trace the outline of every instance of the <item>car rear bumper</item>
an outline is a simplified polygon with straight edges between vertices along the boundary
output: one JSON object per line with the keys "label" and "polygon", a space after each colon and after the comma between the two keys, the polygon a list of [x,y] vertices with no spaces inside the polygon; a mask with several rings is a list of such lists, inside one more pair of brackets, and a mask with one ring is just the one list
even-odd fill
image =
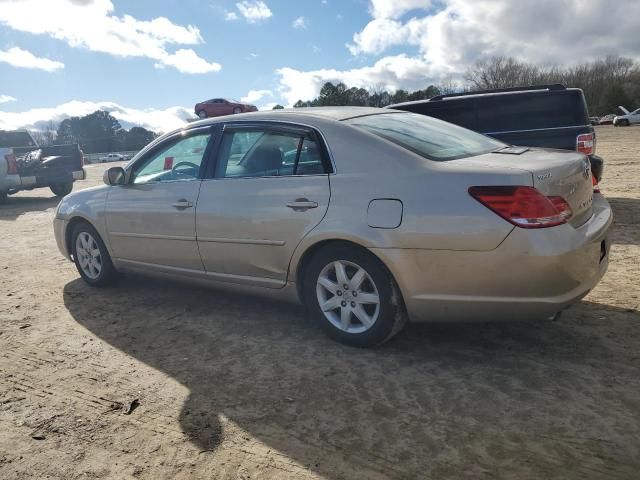
{"label": "car rear bumper", "polygon": [[394,275],[402,294],[411,321],[485,321],[532,320],[548,318],[583,298],[599,281],[607,270],[610,244],[607,238],[607,231],[612,221],[611,209],[602,195],[595,195],[594,200],[594,213],[590,220],[578,228],[568,225],[536,230],[514,229],[499,247],[491,251],[462,251],[406,249],[372,249],[386,264]]}
{"label": "car rear bumper", "polygon": [[29,172],[13,175],[8,175],[0,181],[0,190],[14,190],[16,191],[50,186],[54,184],[67,183],[86,179],[86,172],[84,168],[74,170],[55,168],[39,169],[31,174]]}

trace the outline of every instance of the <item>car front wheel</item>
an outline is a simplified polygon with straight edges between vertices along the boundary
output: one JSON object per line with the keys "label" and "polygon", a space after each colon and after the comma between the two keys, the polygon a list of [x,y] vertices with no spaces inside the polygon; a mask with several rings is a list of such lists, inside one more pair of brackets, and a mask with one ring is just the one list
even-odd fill
{"label": "car front wheel", "polygon": [[201,119],[206,119],[207,117],[207,115],[205,111],[204,110],[200,110],[198,113],[198,117]]}
{"label": "car front wheel", "polygon": [[77,225],[74,229],[72,235],[72,250],[74,262],[78,271],[85,282],[94,287],[102,287],[110,285],[116,280],[118,275],[113,265],[109,254],[104,244],[96,230],[88,224],[83,222]]}
{"label": "car front wheel", "polygon": [[237,107],[236,106],[233,110],[234,115],[235,114],[238,114],[242,112],[241,108]]}
{"label": "car front wheel", "polygon": [[400,331],[406,319],[395,283],[388,272],[377,258],[365,251],[345,246],[325,248],[314,255],[307,269],[304,282],[305,297],[306,303],[312,314],[329,336],[345,344],[360,347],[369,347],[382,344]]}

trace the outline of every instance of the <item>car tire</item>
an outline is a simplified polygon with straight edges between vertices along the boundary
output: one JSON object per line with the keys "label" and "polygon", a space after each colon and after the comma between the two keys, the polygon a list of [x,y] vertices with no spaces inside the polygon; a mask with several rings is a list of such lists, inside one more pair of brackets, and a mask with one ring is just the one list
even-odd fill
{"label": "car tire", "polygon": [[237,107],[236,106],[233,110],[233,114],[238,114],[242,112],[241,108]]}
{"label": "car tire", "polygon": [[68,182],[64,183],[59,183],[50,185],[51,192],[57,196],[61,198],[67,195],[72,191],[73,187],[73,182]]}
{"label": "car tire", "polygon": [[7,202],[8,196],[8,192],[4,191],[0,191],[0,204],[3,204]]}
{"label": "car tire", "polygon": [[629,120],[625,119],[623,119],[618,122],[620,126],[624,126],[625,127],[630,125],[630,124]]}
{"label": "car tire", "polygon": [[[383,264],[374,256],[366,250],[344,245],[326,247],[314,254],[304,272],[303,289],[306,305],[312,316],[330,337],[342,343],[357,347],[371,347],[379,345],[387,341],[400,331],[406,322],[406,316],[402,300],[394,280]],[[349,288],[340,287],[339,282],[338,264],[343,266]],[[326,309],[335,305],[335,309]],[[363,281],[358,286],[358,279]]]}
{"label": "car tire", "polygon": [[207,118],[207,114],[204,110],[200,110],[197,114],[199,119],[205,119]]}
{"label": "car tire", "polygon": [[76,267],[84,281],[91,286],[96,287],[104,287],[112,285],[119,276],[112,263],[111,258],[99,234],[92,226],[84,222],[82,222],[76,225],[72,233],[71,242],[71,249]]}

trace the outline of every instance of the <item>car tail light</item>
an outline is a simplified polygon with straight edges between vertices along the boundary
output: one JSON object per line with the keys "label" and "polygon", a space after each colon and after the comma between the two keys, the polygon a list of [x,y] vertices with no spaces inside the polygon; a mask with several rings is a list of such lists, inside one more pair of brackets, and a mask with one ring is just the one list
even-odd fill
{"label": "car tail light", "polygon": [[5,159],[7,164],[7,174],[17,174],[18,172],[18,168],[15,155],[12,153],[5,155]]}
{"label": "car tail light", "polygon": [[593,192],[596,193],[601,193],[599,187],[598,181],[596,177],[592,173],[592,178]]}
{"label": "car tail light", "polygon": [[586,155],[590,155],[594,154],[596,142],[594,133],[589,133],[587,134],[581,134],[577,136],[576,141],[576,149],[577,151]]}
{"label": "car tail light", "polygon": [[543,228],[555,226],[566,223],[572,215],[572,211],[569,205],[561,196],[546,196],[533,187],[523,186],[474,186],[469,189],[469,194],[485,206],[504,219],[521,228]]}

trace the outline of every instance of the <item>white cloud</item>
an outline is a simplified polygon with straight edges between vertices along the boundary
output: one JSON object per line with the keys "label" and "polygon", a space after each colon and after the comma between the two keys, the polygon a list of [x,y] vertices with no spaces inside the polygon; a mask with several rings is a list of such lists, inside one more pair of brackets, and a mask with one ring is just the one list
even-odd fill
{"label": "white cloud", "polygon": [[[186,73],[200,73],[219,70],[220,65],[200,59],[199,67],[193,68],[194,60],[197,55],[193,50],[182,49],[172,53],[168,48],[177,45],[196,45],[204,42],[198,28],[192,25],[183,26],[175,24],[165,17],[157,17],[150,20],[139,20],[129,15],[117,16],[113,14],[114,6],[111,0],[76,1],[62,0],[49,0],[45,2],[38,0],[0,0],[0,23],[16,30],[29,33],[46,35],[65,42],[72,47],[85,49],[121,57],[147,57],[167,66],[172,66]],[[209,65],[208,69],[202,68],[203,62]]]}
{"label": "white cloud", "polygon": [[413,58],[402,54],[383,58],[373,65],[349,70],[323,69],[311,71],[302,71],[287,67],[281,68],[275,71],[279,78],[279,92],[286,101],[288,106],[292,106],[297,100],[310,100],[317,96],[323,84],[329,81],[336,82],[343,82],[350,87],[356,87],[369,88],[375,86],[382,86],[387,89],[393,91],[399,88],[416,89],[425,88],[438,72],[427,62],[420,58]]}
{"label": "white cloud", "polygon": [[273,97],[272,91],[267,89],[261,90],[250,90],[247,95],[241,98],[241,101],[252,104],[266,97]]}
{"label": "white cloud", "polygon": [[295,29],[302,30],[308,28],[308,20],[303,16],[301,16],[297,18],[292,22],[292,27]]}
{"label": "white cloud", "polygon": [[273,13],[263,0],[245,0],[235,4],[239,12],[245,19],[249,23],[255,23],[262,20],[265,20],[273,15]]}
{"label": "white cloud", "polygon": [[11,130],[21,128],[39,130],[44,129],[49,121],[58,123],[64,119],[73,116],[81,116],[89,114],[97,110],[106,110],[119,120],[124,128],[129,128],[133,126],[141,126],[157,132],[166,132],[187,124],[187,120],[194,117],[192,109],[176,106],[163,109],[150,108],[146,109],[139,109],[127,107],[111,102],[71,101],[54,107],[46,108],[36,108],[20,112],[10,112],[0,111],[0,129]]}
{"label": "white cloud", "polygon": [[[620,0],[614,3],[604,0],[521,0],[441,0],[437,1],[399,0],[370,0],[370,12],[373,18],[361,31],[354,34],[353,44],[347,46],[354,55],[379,54],[394,46],[417,47],[418,53],[412,56],[406,54],[382,57],[372,65],[348,70],[324,69],[304,71],[285,66],[276,71],[279,83],[278,90],[289,106],[299,100],[308,100],[316,97],[325,81],[343,82],[349,86],[364,87],[383,86],[389,90],[401,88],[410,90],[419,89],[446,79],[455,81],[461,79],[468,68],[482,58],[499,55],[512,56],[524,61],[542,64],[571,65],[615,54],[640,60],[640,37],[635,19],[640,17],[640,0]],[[552,11],[572,12],[570,15],[550,15]]]}
{"label": "white cloud", "polygon": [[184,73],[196,74],[203,73],[216,72],[220,70],[221,68],[220,64],[213,62],[208,62],[200,57],[191,49],[180,49],[172,54],[168,54],[161,59],[161,61],[155,64],[155,68],[163,68],[166,66],[172,66]]}
{"label": "white cloud", "polygon": [[375,18],[398,18],[408,12],[415,9],[428,9],[431,5],[431,0],[371,0],[370,5],[370,13]]}
{"label": "white cloud", "polygon": [[[446,71],[462,71],[482,57],[497,55],[513,56],[533,63],[576,63],[612,54],[640,58],[640,39],[634,19],[640,18],[640,2],[633,0],[620,0],[614,3],[607,0],[523,0],[516,2],[509,0],[445,0],[435,3],[412,0],[370,0],[370,10],[373,18],[361,31],[354,34],[353,44],[348,46],[352,54],[379,54],[394,46],[416,46],[423,59]],[[417,9],[422,14],[403,21],[402,16]],[[572,13],[565,15],[551,15],[551,11]]]}
{"label": "white cloud", "polygon": [[18,100],[14,97],[9,95],[4,94],[0,94],[0,103],[5,103],[17,101]]}
{"label": "white cloud", "polygon": [[58,61],[51,60],[46,58],[37,57],[28,51],[17,47],[13,47],[7,50],[0,50],[0,62],[7,63],[15,67],[35,69],[38,69],[51,72],[64,68],[64,64]]}
{"label": "white cloud", "polygon": [[225,12],[225,20],[230,21],[235,21],[239,19],[239,17],[237,13],[232,11],[228,12]]}

